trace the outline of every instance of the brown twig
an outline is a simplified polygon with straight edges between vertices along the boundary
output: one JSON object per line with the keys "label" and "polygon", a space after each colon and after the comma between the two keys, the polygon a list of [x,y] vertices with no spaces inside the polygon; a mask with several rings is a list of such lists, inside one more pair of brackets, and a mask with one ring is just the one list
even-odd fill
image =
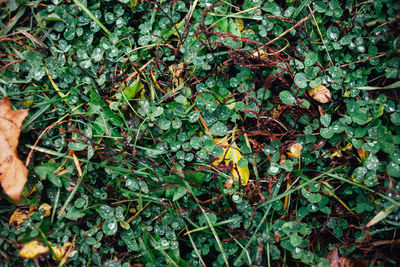
{"label": "brown twig", "polygon": [[[371,57],[369,57],[364,59],[349,63],[344,64],[339,66],[339,68],[345,67],[351,65],[361,63],[368,60],[376,58],[382,57],[388,54],[389,53],[385,53],[383,54],[378,55]],[[327,71],[330,69],[326,69],[323,71]]]}
{"label": "brown twig", "polygon": [[0,67],[0,72],[1,72],[8,67],[13,64],[17,63],[24,62],[24,60],[16,60],[11,62],[10,62],[1,68]]}
{"label": "brown twig", "polygon": [[298,22],[292,27],[288,29],[281,34],[275,38],[271,40],[265,44],[263,45],[266,46],[267,46],[282,38],[284,36],[291,31],[306,21],[314,14],[315,10],[312,10],[309,15]]}

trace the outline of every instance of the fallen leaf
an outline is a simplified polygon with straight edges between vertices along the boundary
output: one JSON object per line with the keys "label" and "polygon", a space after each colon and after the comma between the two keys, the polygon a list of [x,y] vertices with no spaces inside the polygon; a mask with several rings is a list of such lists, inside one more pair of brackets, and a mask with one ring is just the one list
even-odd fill
{"label": "fallen leaf", "polygon": [[332,251],[328,253],[327,257],[329,261],[329,267],[340,267],[340,259],[338,249],[336,246]]}
{"label": "fallen leaf", "polygon": [[44,203],[40,205],[39,210],[43,209],[44,211],[44,217],[48,217],[52,214],[51,213],[52,206],[46,203]]}
{"label": "fallen leaf", "polygon": [[289,152],[287,152],[288,155],[293,158],[299,158],[301,154],[301,151],[303,147],[302,144],[298,143],[295,143],[291,145],[289,149]]}
{"label": "fallen leaf", "polygon": [[348,256],[340,257],[339,253],[338,248],[335,247],[332,251],[328,253],[327,258],[329,261],[329,267],[367,267],[367,263],[362,259],[355,258]]}
{"label": "fallen leaf", "polygon": [[[238,162],[243,158],[238,147],[234,141],[230,146],[225,137],[221,139],[214,139],[215,143],[223,148],[223,154],[216,159],[213,163],[214,167],[215,166],[219,165],[223,160],[226,166],[230,164],[228,163],[232,163],[233,167],[232,172],[231,170],[232,177],[236,182],[240,182],[242,186],[246,186],[248,182],[250,174],[248,167],[239,167]],[[225,186],[229,186],[229,184]]]}
{"label": "fallen leaf", "polygon": [[328,88],[327,89],[324,85],[320,85],[314,88],[310,89],[309,89],[308,93],[313,99],[321,103],[326,103],[331,101],[331,94]]}
{"label": "fallen leaf", "polygon": [[[49,248],[41,242],[35,240],[24,244],[21,249],[19,253],[21,257],[26,258],[32,258],[30,259],[41,257],[39,256],[44,256],[50,253]],[[72,244],[71,242],[65,242],[62,247],[58,247],[55,245],[51,245],[51,247],[59,262],[62,258],[63,258],[66,252]]]}
{"label": "fallen leaf", "polygon": [[[54,252],[57,257],[58,261],[61,261],[64,256],[66,252],[72,244],[71,242],[67,242],[65,243],[64,243],[62,247],[59,248],[59,247],[52,246],[52,248]],[[53,258],[54,260],[54,257]]]}
{"label": "fallen leaf", "polygon": [[18,157],[17,150],[18,141],[23,120],[24,120],[28,113],[28,110],[12,110],[8,98],[2,98],[0,101],[0,182],[6,194],[12,199],[19,203],[23,189],[27,180],[28,170]]}
{"label": "fallen leaf", "polygon": [[24,221],[34,214],[34,212],[31,208],[28,212],[28,210],[24,210],[20,208],[19,208],[14,211],[9,220],[9,225],[15,227],[15,228],[19,228],[23,223]]}
{"label": "fallen leaf", "polygon": [[25,243],[19,253],[21,257],[26,258],[36,258],[46,254],[49,253],[49,250],[47,246],[46,246],[42,243],[35,240],[36,241],[31,241],[27,243]]}
{"label": "fallen leaf", "polygon": [[230,189],[232,187],[233,183],[233,179],[232,178],[228,179],[225,183],[224,186],[226,189]]}
{"label": "fallen leaf", "polygon": [[[29,211],[21,208],[16,209],[11,216],[9,220],[9,225],[18,228],[23,224],[24,220],[25,220],[32,216],[36,211],[36,207],[32,205],[31,207],[30,205]],[[46,203],[43,203],[39,208],[39,210],[43,209],[44,211],[44,217],[48,217],[52,214],[51,213],[52,206]]]}

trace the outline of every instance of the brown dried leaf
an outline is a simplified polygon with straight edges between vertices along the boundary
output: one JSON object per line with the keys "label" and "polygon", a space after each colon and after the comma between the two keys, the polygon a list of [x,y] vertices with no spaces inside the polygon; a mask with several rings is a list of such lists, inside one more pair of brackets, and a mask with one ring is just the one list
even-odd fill
{"label": "brown dried leaf", "polygon": [[326,103],[331,101],[331,94],[328,88],[327,89],[324,85],[320,85],[316,87],[308,90],[309,95],[315,100],[321,103]]}
{"label": "brown dried leaf", "polygon": [[338,248],[335,247],[332,251],[328,253],[327,258],[329,261],[329,267],[367,267],[367,263],[362,259],[355,258],[348,256],[340,257],[339,253]]}
{"label": "brown dried leaf", "polygon": [[6,194],[15,201],[19,202],[21,197],[22,191],[27,180],[28,170],[18,157],[17,152],[17,147],[22,123],[28,113],[28,110],[12,110],[8,98],[0,99],[0,182]]}
{"label": "brown dried leaf", "polygon": [[338,248],[335,247],[330,253],[328,253],[327,257],[329,261],[329,267],[340,267],[340,259],[339,255]]}

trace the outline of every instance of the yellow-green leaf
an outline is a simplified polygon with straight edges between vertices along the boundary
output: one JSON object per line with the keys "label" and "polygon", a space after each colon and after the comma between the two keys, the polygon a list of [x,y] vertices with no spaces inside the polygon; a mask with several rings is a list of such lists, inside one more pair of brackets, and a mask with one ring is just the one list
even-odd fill
{"label": "yellow-green leaf", "polygon": [[228,164],[232,162],[233,168],[231,172],[233,178],[235,182],[240,182],[241,186],[246,186],[248,182],[250,174],[248,166],[242,168],[238,166],[238,162],[243,158],[238,147],[234,141],[230,146],[228,143],[226,137],[221,139],[214,139],[215,143],[223,148],[224,151],[223,154],[218,157],[213,163],[214,167],[215,166],[219,165],[223,160],[225,165],[230,165]]}

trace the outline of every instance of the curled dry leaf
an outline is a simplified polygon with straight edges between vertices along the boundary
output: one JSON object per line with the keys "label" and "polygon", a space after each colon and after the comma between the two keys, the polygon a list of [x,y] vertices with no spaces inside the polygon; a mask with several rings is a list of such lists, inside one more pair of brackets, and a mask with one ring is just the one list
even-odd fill
{"label": "curled dry leaf", "polygon": [[327,89],[324,85],[320,85],[316,87],[308,90],[309,95],[315,100],[321,103],[326,103],[331,101],[331,94],[328,88]]}
{"label": "curled dry leaf", "polygon": [[298,143],[295,143],[291,145],[288,152],[287,153],[290,157],[295,158],[299,158],[301,153],[302,148],[303,148],[302,144]]}
{"label": "curled dry leaf", "polygon": [[0,99],[0,182],[6,194],[12,199],[19,203],[23,189],[27,180],[28,170],[18,157],[17,150],[18,141],[23,120],[24,120],[28,113],[28,110],[12,110],[8,98]]}

